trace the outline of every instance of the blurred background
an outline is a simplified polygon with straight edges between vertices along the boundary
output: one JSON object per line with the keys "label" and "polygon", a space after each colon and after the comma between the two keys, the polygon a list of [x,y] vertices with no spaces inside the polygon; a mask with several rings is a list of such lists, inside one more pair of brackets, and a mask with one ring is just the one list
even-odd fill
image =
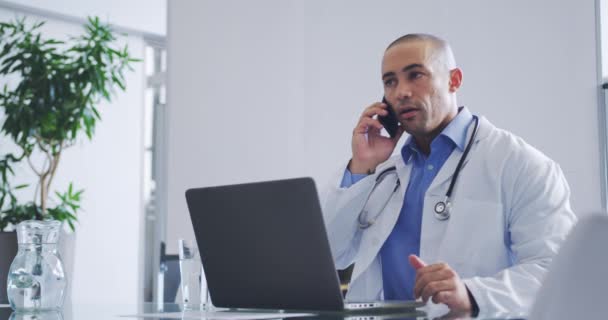
{"label": "blurred background", "polygon": [[[103,102],[98,107],[101,117],[92,140],[84,139],[65,152],[54,183],[56,189],[65,190],[70,182],[85,190],[76,226],[72,301],[76,303],[132,303],[164,299],[165,278],[158,276],[166,271],[160,262],[175,258],[178,238],[194,238],[183,194],[187,188],[305,176],[314,177],[320,190],[340,167],[350,159],[350,135],[363,108],[381,99],[380,63],[385,48],[392,40],[407,33],[420,32],[436,34],[449,41],[465,77],[457,99],[474,113],[488,117],[491,122],[518,135],[559,163],[572,189],[572,207],[580,217],[595,209],[606,209],[607,162],[606,97],[602,86],[608,79],[608,0],[527,1],[437,0],[428,1],[212,0],[191,1],[183,0],[85,0],[22,0],[0,2],[0,22],[26,16],[28,21],[48,21],[41,29],[46,36],[65,39],[81,34],[87,16],[96,16],[112,26],[134,57],[141,59],[126,76],[126,92],[117,91],[111,103]],[[16,150],[7,137],[0,136],[0,155]],[[29,181],[34,176],[25,168],[17,168],[14,180]],[[32,190],[19,190],[19,197],[30,197]],[[4,85],[14,79],[0,79]]]}

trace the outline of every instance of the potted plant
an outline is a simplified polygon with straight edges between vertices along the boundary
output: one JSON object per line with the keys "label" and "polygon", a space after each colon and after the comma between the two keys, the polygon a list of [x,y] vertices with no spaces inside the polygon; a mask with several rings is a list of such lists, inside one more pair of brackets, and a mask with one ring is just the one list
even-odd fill
{"label": "potted plant", "polygon": [[[11,261],[16,251],[15,241],[6,239],[15,238],[14,233],[7,233],[23,220],[41,220],[50,219],[62,221],[74,230],[83,190],[76,190],[71,182],[66,192],[53,191],[52,184],[64,150],[72,146],[83,137],[92,138],[96,124],[102,117],[96,107],[102,98],[110,102],[115,87],[125,90],[124,72],[131,69],[132,62],[139,61],[131,57],[126,46],[117,49],[115,34],[108,25],[101,23],[98,18],[89,18],[83,35],[63,41],[43,38],[40,31],[44,22],[28,25],[24,18],[9,22],[0,22],[0,76],[9,82],[0,92],[0,135],[2,140],[11,140],[17,152],[6,153],[7,148],[0,147],[0,238],[0,243],[14,247],[13,253],[2,253],[0,244],[0,261]],[[33,184],[14,185],[11,181],[15,173],[14,166],[26,162],[37,178]],[[33,200],[23,201],[15,195],[16,189],[33,188]],[[0,292],[6,294],[6,271],[0,264]],[[3,297],[0,293],[0,304]]]}

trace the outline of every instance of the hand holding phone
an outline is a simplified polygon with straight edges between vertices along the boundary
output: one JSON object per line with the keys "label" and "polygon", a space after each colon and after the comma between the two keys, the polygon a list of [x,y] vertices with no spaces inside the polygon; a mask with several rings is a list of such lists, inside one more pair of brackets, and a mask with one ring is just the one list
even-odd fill
{"label": "hand holding phone", "polygon": [[[398,138],[402,133],[397,117],[394,111],[384,98],[383,102],[387,107],[381,107],[379,101],[367,107],[363,112],[356,127],[353,131],[352,148],[352,157],[348,167],[351,173],[360,174],[368,174],[374,171],[377,166],[388,159],[391,155],[397,143]],[[388,138],[379,133],[383,127],[392,138]],[[386,115],[382,117],[379,113],[385,114],[381,109],[387,110]]]}
{"label": "hand holding phone", "polygon": [[389,115],[383,116],[378,115],[378,119],[392,139],[397,135],[399,128],[399,124],[397,116],[392,107],[388,102],[384,96],[382,102],[387,105],[386,109]]}

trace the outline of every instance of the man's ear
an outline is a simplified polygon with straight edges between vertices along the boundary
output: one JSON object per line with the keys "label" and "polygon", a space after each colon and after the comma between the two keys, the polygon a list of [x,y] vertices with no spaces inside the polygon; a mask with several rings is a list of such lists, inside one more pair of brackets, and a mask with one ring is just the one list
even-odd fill
{"label": "man's ear", "polygon": [[462,73],[461,69],[457,68],[451,69],[450,72],[449,91],[452,93],[456,92],[460,87],[462,83]]}

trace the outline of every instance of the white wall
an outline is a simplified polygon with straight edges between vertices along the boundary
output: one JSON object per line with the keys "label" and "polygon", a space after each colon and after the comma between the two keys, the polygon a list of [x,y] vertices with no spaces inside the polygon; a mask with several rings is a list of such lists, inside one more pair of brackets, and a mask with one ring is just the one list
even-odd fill
{"label": "white wall", "polygon": [[166,35],[166,5],[167,0],[106,0],[102,1],[96,0],[88,0],[84,1],[74,0],[0,0],[0,4],[14,4],[20,6],[25,6],[49,11],[61,14],[82,18],[89,16],[98,16],[103,21],[127,28],[134,29],[159,35]]}
{"label": "white wall", "polygon": [[[126,73],[127,93],[118,92],[111,104],[101,103],[98,108],[102,117],[92,141],[84,139],[63,154],[53,185],[54,190],[65,192],[70,181],[74,181],[75,187],[84,189],[82,208],[78,215],[75,255],[75,270],[68,280],[73,283],[72,303],[79,304],[96,302],[136,304],[140,299],[141,289],[140,243],[142,234],[143,208],[141,187],[143,146],[142,127],[143,94],[145,83],[143,63],[136,63],[134,72]],[[67,35],[80,35],[83,27],[59,21],[48,21],[43,30],[45,36],[67,40]],[[144,58],[144,41],[139,37],[121,37],[121,46],[127,43],[132,56]],[[17,180],[33,182],[34,177],[26,167],[17,172]],[[0,21],[6,21],[15,18],[14,12],[0,8]],[[0,137],[1,155],[6,151],[7,137]],[[29,200],[32,189],[21,193],[23,200]],[[41,18],[29,15],[30,22]]]}
{"label": "white wall", "polygon": [[560,163],[572,188],[572,204],[578,214],[601,207],[598,129],[595,10],[593,1],[465,1],[325,1],[283,0],[241,1],[236,0],[209,1],[173,1],[169,3],[168,35],[169,45],[169,199],[168,240],[170,244],[178,237],[193,237],[184,197],[185,188],[299,176],[313,176],[322,187],[330,174],[350,157],[350,136],[361,110],[381,97],[380,62],[385,46],[400,35],[412,32],[426,32],[443,36],[452,44],[458,62],[464,71],[464,84],[458,99],[475,113],[487,116],[494,124],[516,133]]}
{"label": "white wall", "polygon": [[597,0],[600,12],[601,18],[601,42],[602,64],[602,77],[604,82],[608,82],[608,0]]}

